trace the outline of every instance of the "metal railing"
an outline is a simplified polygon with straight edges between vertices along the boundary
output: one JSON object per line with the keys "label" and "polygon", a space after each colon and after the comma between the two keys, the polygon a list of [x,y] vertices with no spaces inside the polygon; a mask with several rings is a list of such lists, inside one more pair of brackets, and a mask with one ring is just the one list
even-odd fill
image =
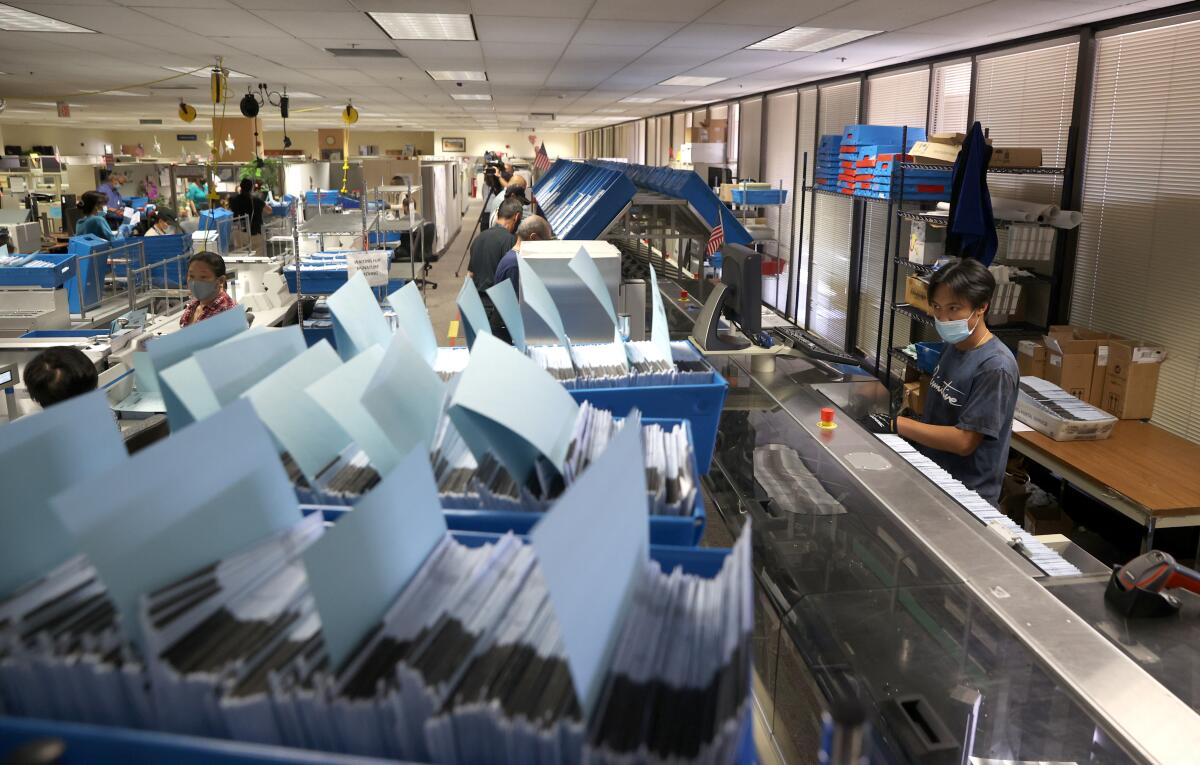
{"label": "metal railing", "polygon": [[[186,299],[186,285],[187,263],[192,254],[190,240],[181,254],[147,263],[144,243],[141,238],[132,238],[106,250],[76,256],[78,276],[75,281],[81,320],[87,318],[89,310],[94,311],[105,302],[125,293],[129,310],[136,310],[141,304],[150,303],[160,298],[167,301],[168,310],[177,298],[181,305]],[[88,301],[90,296],[95,296],[96,300]]]}

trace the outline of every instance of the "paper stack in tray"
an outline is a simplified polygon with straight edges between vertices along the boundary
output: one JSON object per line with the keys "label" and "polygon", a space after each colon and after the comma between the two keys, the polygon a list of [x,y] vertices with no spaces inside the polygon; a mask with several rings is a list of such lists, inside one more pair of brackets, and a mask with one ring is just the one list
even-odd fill
{"label": "paper stack in tray", "polygon": [[[448,535],[426,449],[417,442],[339,522],[327,529],[317,514],[303,519],[270,433],[257,416],[253,397],[235,399],[132,457],[126,453],[102,392],[97,391],[0,428],[0,471],[7,493],[23,501],[0,505],[6,555],[0,558],[0,690],[6,714],[268,743],[324,751],[437,763],[730,762],[749,724],[753,599],[748,528],[711,577],[664,571],[650,560],[643,433],[635,416],[610,435],[531,535],[530,544],[510,534],[467,546]],[[467,416],[468,430],[481,439],[503,439],[503,431]],[[502,455],[507,463],[536,462],[533,452],[517,450]],[[465,376],[458,385],[470,390],[479,383]]]}
{"label": "paper stack in tray", "polygon": [[1055,385],[1040,378],[1024,376],[1020,380],[1019,392],[1015,414],[1016,419],[1057,441],[1090,440],[1103,440],[1110,436],[1117,422],[1114,416],[1079,399]]}

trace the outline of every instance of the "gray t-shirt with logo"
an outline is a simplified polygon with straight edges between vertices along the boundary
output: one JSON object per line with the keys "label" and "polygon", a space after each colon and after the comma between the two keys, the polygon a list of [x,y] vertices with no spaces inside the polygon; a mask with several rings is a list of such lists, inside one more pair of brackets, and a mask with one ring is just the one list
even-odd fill
{"label": "gray t-shirt with logo", "polygon": [[1019,371],[1013,354],[998,338],[993,337],[981,346],[964,352],[947,343],[932,377],[922,419],[928,424],[954,426],[960,429],[982,434],[984,438],[973,454],[965,457],[926,447],[920,447],[923,452],[965,485],[993,504],[998,504],[1010,444],[1012,423],[1019,383]]}

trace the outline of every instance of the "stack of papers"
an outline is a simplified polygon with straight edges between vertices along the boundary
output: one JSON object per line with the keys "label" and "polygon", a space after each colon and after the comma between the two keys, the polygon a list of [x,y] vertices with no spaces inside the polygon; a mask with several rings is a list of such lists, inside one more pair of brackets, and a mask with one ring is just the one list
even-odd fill
{"label": "stack of papers", "polygon": [[1110,437],[1118,419],[1111,414],[1084,402],[1064,390],[1041,378],[1025,376],[1020,379],[1015,417],[1039,432],[1057,441],[1086,440],[1100,440]]}

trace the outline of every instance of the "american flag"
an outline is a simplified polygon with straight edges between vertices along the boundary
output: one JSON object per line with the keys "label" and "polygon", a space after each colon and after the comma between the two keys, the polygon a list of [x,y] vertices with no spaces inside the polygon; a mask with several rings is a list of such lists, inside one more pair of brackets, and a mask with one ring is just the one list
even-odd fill
{"label": "american flag", "polygon": [[712,229],[707,243],[706,252],[706,256],[710,257],[720,250],[724,242],[723,223],[719,220],[716,226]]}
{"label": "american flag", "polygon": [[546,171],[550,168],[551,163],[543,143],[541,143],[536,151],[534,163],[534,168],[542,172]]}

